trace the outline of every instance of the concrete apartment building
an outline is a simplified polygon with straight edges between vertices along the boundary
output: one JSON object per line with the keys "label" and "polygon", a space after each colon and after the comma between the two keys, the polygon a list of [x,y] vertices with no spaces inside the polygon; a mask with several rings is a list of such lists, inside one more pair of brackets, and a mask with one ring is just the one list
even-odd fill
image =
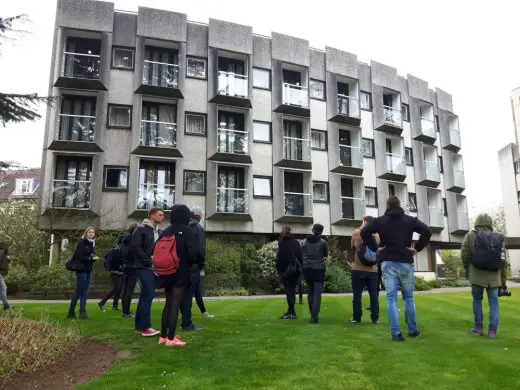
{"label": "concrete apartment building", "polygon": [[431,89],[427,82],[411,75],[399,76],[395,68],[373,61],[369,64],[359,62],[355,54],[329,47],[324,50],[312,49],[306,40],[277,33],[267,37],[254,34],[251,27],[213,19],[207,25],[188,21],[185,14],[142,7],[135,13],[116,11],[112,3],[89,0],[58,0],[49,89],[49,93],[59,97],[59,102],[48,110],[43,154],[42,205],[42,228],[68,229],[91,224],[102,229],[119,229],[132,220],[140,220],[151,206],[170,207],[174,202],[202,206],[205,210],[204,226],[208,232],[233,233],[265,239],[289,223],[297,234],[308,233],[315,221],[325,225],[324,235],[349,237],[366,214],[376,216],[384,212],[386,198],[393,193],[401,199],[409,213],[425,221],[433,230],[432,244],[417,259],[417,269],[427,276],[435,276],[435,249],[458,246],[469,227],[458,117],[454,112],[451,95],[440,89]]}

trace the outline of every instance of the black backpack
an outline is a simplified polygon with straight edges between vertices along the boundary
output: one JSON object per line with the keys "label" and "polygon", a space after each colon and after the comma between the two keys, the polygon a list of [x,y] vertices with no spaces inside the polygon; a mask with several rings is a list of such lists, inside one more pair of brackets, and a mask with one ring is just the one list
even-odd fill
{"label": "black backpack", "polygon": [[120,271],[122,267],[122,260],[120,252],[120,248],[121,247],[117,246],[115,247],[110,249],[105,255],[105,259],[104,266],[105,270],[110,272],[113,271]]}
{"label": "black backpack", "polygon": [[377,261],[377,253],[372,251],[371,249],[366,246],[366,244],[362,243],[359,247],[357,253],[357,255],[362,265],[370,267],[376,265]]}
{"label": "black backpack", "polygon": [[479,230],[475,230],[475,245],[471,257],[471,262],[475,268],[490,271],[499,271],[503,266],[502,252],[504,239],[502,235],[497,233]]}
{"label": "black backpack", "polygon": [[129,234],[125,235],[121,241],[119,248],[119,254],[123,264],[128,264],[131,259],[129,258],[130,254],[130,245],[132,237],[132,233],[127,233]]}

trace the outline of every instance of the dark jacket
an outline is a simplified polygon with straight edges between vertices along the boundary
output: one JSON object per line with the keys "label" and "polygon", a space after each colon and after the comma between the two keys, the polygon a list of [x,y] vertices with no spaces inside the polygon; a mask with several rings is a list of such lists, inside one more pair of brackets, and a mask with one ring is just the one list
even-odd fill
{"label": "dark jacket", "polygon": [[289,264],[295,259],[301,264],[303,263],[301,246],[297,239],[292,236],[286,236],[281,238],[279,242],[277,255],[276,260],[276,267],[278,272],[281,273],[285,272]]}
{"label": "dark jacket", "polygon": [[120,254],[123,268],[135,268],[135,263],[132,256],[131,257],[130,249],[133,233],[135,229],[129,229],[127,233],[119,237],[117,243],[120,249]]}
{"label": "dark jacket", "polygon": [[92,242],[85,238],[81,238],[78,242],[76,246],[75,252],[73,256],[78,263],[78,267],[77,272],[91,272],[94,260],[92,258],[95,253],[95,248],[93,242]]}
{"label": "dark jacket", "polygon": [[6,243],[1,241],[0,246],[0,274],[4,276],[8,275],[9,263],[8,253],[9,245]]}
{"label": "dark jacket", "polygon": [[130,244],[130,252],[129,256],[132,260],[128,263],[137,269],[152,268],[152,257],[155,245],[155,236],[156,228],[154,229],[153,225],[146,218],[141,225],[133,232]]}
{"label": "dark jacket", "polygon": [[321,235],[312,234],[307,237],[304,241],[302,245],[303,263],[303,269],[325,270],[325,259],[328,255],[328,248],[327,244],[325,240],[321,238]]}
{"label": "dark jacket", "polygon": [[196,218],[191,218],[189,222],[189,226],[193,233],[195,239],[197,243],[197,248],[196,263],[198,263],[200,268],[203,268],[205,264],[205,232],[203,228],[200,224],[199,220],[195,219]]}
{"label": "dark jacket", "polygon": [[384,216],[377,218],[371,223],[366,225],[361,231],[361,236],[364,243],[373,251],[377,251],[379,247],[373,235],[378,233],[381,241],[380,246],[385,248],[379,254],[378,261],[391,261],[405,263],[413,263],[414,259],[409,249],[412,245],[413,232],[420,234],[420,238],[416,243],[414,247],[419,253],[428,243],[432,233],[428,226],[414,217],[406,215],[401,207],[387,210]]}
{"label": "dark jacket", "polygon": [[177,251],[180,261],[180,265],[177,274],[181,278],[189,278],[189,268],[194,264],[196,264],[197,256],[197,243],[193,234],[192,230],[189,226],[190,216],[190,211],[185,205],[174,205],[171,210],[170,221],[172,224],[161,233],[161,237],[176,235],[176,243]]}

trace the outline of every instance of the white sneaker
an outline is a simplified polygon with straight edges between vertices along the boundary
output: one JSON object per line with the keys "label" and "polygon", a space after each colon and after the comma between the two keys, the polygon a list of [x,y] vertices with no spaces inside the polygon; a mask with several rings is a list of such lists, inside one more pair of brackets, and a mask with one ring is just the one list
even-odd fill
{"label": "white sneaker", "polygon": [[206,311],[207,312],[202,313],[202,316],[206,318],[212,319],[215,318],[215,315],[213,315]]}

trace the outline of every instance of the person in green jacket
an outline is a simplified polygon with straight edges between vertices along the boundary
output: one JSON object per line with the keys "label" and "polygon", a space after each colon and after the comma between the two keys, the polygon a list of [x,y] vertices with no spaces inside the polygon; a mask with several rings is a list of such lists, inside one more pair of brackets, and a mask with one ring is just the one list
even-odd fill
{"label": "person in green jacket", "polygon": [[500,287],[505,284],[505,246],[502,247],[502,268],[497,271],[492,271],[476,268],[472,263],[472,257],[475,251],[476,235],[476,231],[480,231],[493,232],[493,222],[491,217],[486,214],[480,214],[475,221],[475,230],[467,233],[463,241],[461,251],[461,258],[472,286],[473,306],[475,321],[475,325],[471,330],[472,333],[479,336],[483,336],[483,316],[482,305],[484,288],[487,293],[490,310],[489,328],[488,335],[491,338],[496,338],[496,334],[499,322],[499,307],[498,300]]}

